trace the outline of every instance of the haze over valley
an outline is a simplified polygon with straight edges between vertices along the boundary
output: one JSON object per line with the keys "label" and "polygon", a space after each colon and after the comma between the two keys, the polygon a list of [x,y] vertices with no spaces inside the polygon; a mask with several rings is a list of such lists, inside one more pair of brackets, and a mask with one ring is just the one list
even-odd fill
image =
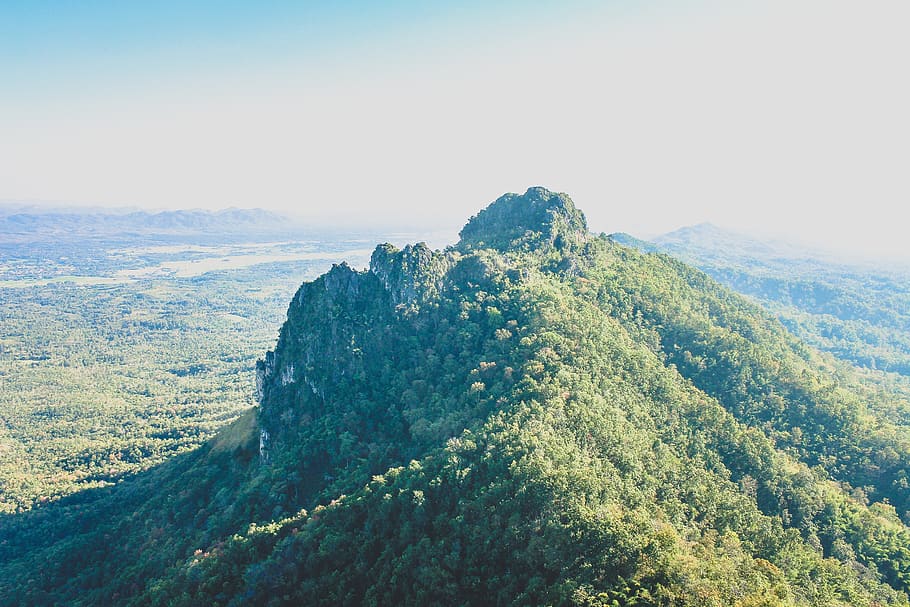
{"label": "haze over valley", "polygon": [[910,5],[903,0],[854,0],[382,2],[8,2],[0,7],[0,607],[575,605],[581,607],[910,607],[910,180],[910,87],[905,79]]}

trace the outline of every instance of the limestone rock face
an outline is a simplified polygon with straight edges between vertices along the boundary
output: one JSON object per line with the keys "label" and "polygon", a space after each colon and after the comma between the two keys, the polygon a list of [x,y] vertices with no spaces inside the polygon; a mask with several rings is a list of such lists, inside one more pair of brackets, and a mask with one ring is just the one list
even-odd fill
{"label": "limestone rock face", "polygon": [[357,271],[344,263],[333,266],[325,275],[302,285],[292,301],[275,350],[257,364],[256,395],[261,405],[260,420],[275,438],[293,416],[295,404],[312,399],[328,402],[343,391],[349,378],[363,376],[370,368],[389,364],[386,355],[390,344],[411,329],[400,321],[424,307],[438,305],[441,296],[450,289],[494,288],[491,279],[505,272],[499,255],[482,252],[488,247],[504,251],[518,243],[568,250],[587,239],[586,219],[568,196],[535,186],[522,195],[506,193],[472,218],[462,230],[460,243],[443,251],[433,251],[423,242],[399,249],[391,244],[380,244],[373,253],[368,271]]}
{"label": "limestone rock face", "polygon": [[373,273],[356,271],[345,264],[338,264],[318,279],[302,284],[288,309],[288,319],[282,328],[276,348],[257,364],[257,396],[267,416],[270,403],[293,400],[294,393],[303,391],[324,399],[338,383],[359,370],[362,351],[367,340],[373,348],[380,340],[376,335],[395,309],[388,291]]}
{"label": "limestone rock face", "polygon": [[370,271],[377,276],[391,296],[395,304],[413,305],[423,303],[437,295],[442,287],[443,277],[454,261],[454,254],[448,253],[434,252],[423,242],[406,246],[402,251],[390,244],[384,244],[377,247],[371,257]]}

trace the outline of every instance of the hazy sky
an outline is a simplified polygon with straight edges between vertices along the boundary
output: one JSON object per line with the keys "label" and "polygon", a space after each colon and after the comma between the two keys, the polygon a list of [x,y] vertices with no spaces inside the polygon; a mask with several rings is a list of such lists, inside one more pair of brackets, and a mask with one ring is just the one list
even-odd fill
{"label": "hazy sky", "polygon": [[166,207],[262,207],[291,211],[322,220],[457,226],[499,194],[538,185],[569,193],[586,214],[593,229],[649,235],[702,221],[881,254],[910,256],[908,208],[910,193],[910,3],[905,0],[822,0],[426,2],[65,2],[0,2],[0,199]]}

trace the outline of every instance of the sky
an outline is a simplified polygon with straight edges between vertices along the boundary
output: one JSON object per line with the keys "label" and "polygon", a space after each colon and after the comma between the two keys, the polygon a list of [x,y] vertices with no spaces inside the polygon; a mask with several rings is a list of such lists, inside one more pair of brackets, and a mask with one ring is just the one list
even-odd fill
{"label": "sky", "polygon": [[260,207],[300,215],[315,223],[455,228],[499,195],[537,185],[568,193],[586,214],[592,230],[649,236],[705,221],[744,232],[785,238],[859,256],[910,258],[910,153],[909,4],[905,0],[479,1],[195,2],[7,1],[0,3],[0,200],[46,204],[191,208]]}

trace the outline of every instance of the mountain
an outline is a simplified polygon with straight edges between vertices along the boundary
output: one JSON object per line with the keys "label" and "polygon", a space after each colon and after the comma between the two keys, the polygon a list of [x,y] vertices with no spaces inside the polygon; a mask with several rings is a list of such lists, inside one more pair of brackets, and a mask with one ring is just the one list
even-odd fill
{"label": "mountain", "polygon": [[225,235],[264,231],[282,233],[293,227],[293,222],[286,217],[260,209],[241,209],[233,208],[217,211],[195,210],[183,210],[152,212],[147,211],[94,209],[80,210],[43,210],[39,208],[0,207],[0,233],[7,242],[31,242],[53,238],[75,239],[96,238],[108,238],[125,234],[155,236],[189,236],[208,233]]}
{"label": "mountain", "polygon": [[723,284],[756,300],[775,315],[796,335],[808,343],[860,367],[889,371],[910,377],[910,270],[895,264],[848,264],[832,260],[822,254],[779,242],[764,242],[708,224],[700,224],[675,231],[645,242],[625,234],[611,235],[615,241],[648,252],[662,251],[697,266]]}
{"label": "mountain", "polygon": [[657,237],[652,242],[664,249],[679,253],[697,251],[700,256],[707,257],[713,255],[720,259],[727,259],[737,256],[742,259],[761,259],[769,263],[775,260],[809,258],[811,254],[805,250],[781,241],[768,241],[755,239],[733,231],[721,228],[710,223],[702,223],[697,225],[684,227]]}
{"label": "mountain", "polygon": [[202,447],[130,480],[0,520],[0,596],[5,604],[132,605],[428,605],[907,605],[910,575],[908,402],[874,389],[793,337],[772,315],[698,271],[665,255],[645,254],[588,232],[584,217],[567,196],[534,188],[499,198],[469,221],[456,245],[437,252],[422,244],[377,247],[365,272],[341,264],[297,290],[275,347],[258,363],[256,388],[260,405]]}

